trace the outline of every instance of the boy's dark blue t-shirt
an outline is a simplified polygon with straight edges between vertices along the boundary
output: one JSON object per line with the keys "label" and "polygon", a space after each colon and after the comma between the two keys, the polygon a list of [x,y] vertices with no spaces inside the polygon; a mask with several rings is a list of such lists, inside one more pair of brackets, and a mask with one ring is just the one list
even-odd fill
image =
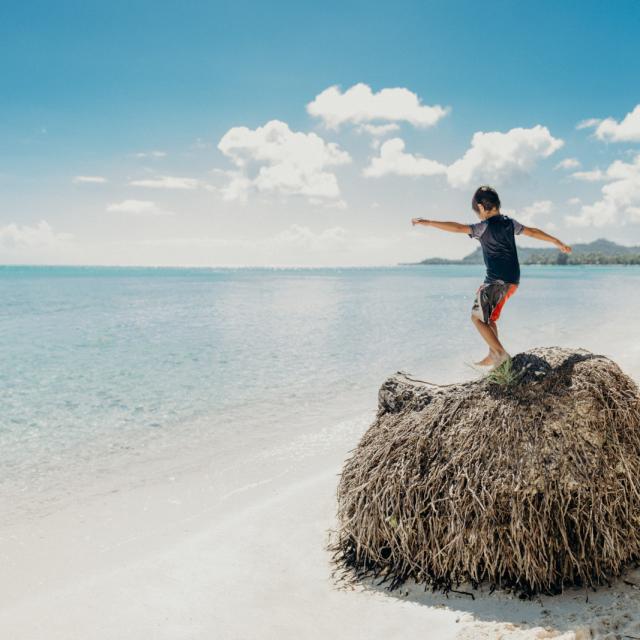
{"label": "boy's dark blue t-shirt", "polygon": [[520,269],[515,240],[515,235],[523,232],[524,226],[515,220],[504,215],[498,214],[477,223],[469,225],[471,229],[469,236],[479,240],[482,248],[483,256],[487,271],[485,279],[485,283],[501,281],[518,285],[520,278]]}

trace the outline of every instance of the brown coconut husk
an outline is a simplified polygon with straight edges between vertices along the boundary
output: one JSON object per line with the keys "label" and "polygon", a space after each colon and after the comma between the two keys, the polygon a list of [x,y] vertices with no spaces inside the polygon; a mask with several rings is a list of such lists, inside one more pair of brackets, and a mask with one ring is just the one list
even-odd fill
{"label": "brown coconut husk", "polygon": [[338,578],[352,583],[366,577],[376,577],[393,590],[409,578],[446,592],[466,582],[476,587],[483,582],[524,594],[557,593],[569,585],[596,587],[621,573],[625,567],[640,561],[640,398],[636,384],[610,359],[584,351],[547,348],[520,353],[512,359],[513,376],[492,376],[461,384],[437,387],[396,373],[380,387],[378,415],[343,468],[338,488],[338,525],[329,542]]}

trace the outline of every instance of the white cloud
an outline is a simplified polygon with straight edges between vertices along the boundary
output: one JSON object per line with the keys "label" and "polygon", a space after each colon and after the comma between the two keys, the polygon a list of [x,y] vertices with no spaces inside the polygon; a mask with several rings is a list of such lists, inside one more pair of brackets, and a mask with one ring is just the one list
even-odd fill
{"label": "white cloud", "polygon": [[103,184],[109,181],[105,177],[101,176],[85,176],[79,175],[81,176],[75,176],[72,180],[73,183],[79,184],[84,183]]}
{"label": "white cloud", "polygon": [[364,124],[360,125],[356,130],[360,133],[367,133],[375,137],[382,137],[386,135],[396,131],[401,127],[396,123],[389,123],[380,125]]}
{"label": "white cloud", "polygon": [[607,182],[601,189],[602,198],[591,205],[582,205],[579,215],[567,216],[567,224],[573,226],[587,226],[602,227],[612,223],[640,222],[640,153],[638,153],[632,161],[628,163],[618,160],[614,161],[602,175]]}
{"label": "white cloud", "polygon": [[237,237],[223,237],[199,235],[200,236],[176,236],[160,238],[146,238],[137,242],[139,246],[162,247],[195,248],[220,249],[222,248],[243,249],[249,249],[256,248],[257,245],[255,240],[249,238]]}
{"label": "white cloud", "polygon": [[519,171],[526,171],[532,168],[538,159],[548,157],[564,144],[562,140],[554,138],[546,127],[539,125],[529,129],[515,128],[505,133],[499,132],[477,132],[472,136],[471,146],[460,159],[448,166],[433,160],[405,153],[403,141],[398,137],[384,143],[381,147],[379,157],[373,159],[370,165],[364,171],[364,175],[371,177],[378,177],[389,174],[423,176],[446,174],[449,184],[457,188],[466,187],[475,182],[487,181],[494,182]]}
{"label": "white cloud", "polygon": [[309,198],[309,203],[313,205],[321,206],[324,208],[342,209],[343,210],[348,208],[346,203],[343,199],[336,200],[326,201],[319,198]]}
{"label": "white cloud", "polygon": [[611,117],[602,120],[596,119],[592,119],[586,120],[578,124],[578,129],[595,127],[594,135],[600,140],[618,142],[640,142],[640,104],[639,104],[619,122]]}
{"label": "white cloud", "polygon": [[395,231],[368,232],[362,229],[351,229],[340,226],[321,228],[299,224],[292,224],[267,234],[250,228],[240,235],[222,237],[218,234],[188,235],[156,238],[150,237],[135,241],[133,252],[139,264],[142,259],[154,264],[189,264],[238,266],[243,265],[303,265],[308,266],[394,264],[422,259],[426,256],[460,257],[469,251],[459,245],[459,239],[438,236],[413,227],[408,223]]}
{"label": "white cloud", "polygon": [[201,150],[210,149],[213,145],[209,142],[200,137],[199,137],[191,144],[190,148],[193,150]]}
{"label": "white cloud", "polygon": [[573,197],[567,200],[567,202],[568,204],[573,205],[578,205],[581,203],[581,199],[577,197]]}
{"label": "white cloud", "polygon": [[567,226],[578,227],[602,227],[614,222],[616,217],[617,212],[613,201],[607,199],[603,199],[591,205],[584,205],[578,215],[570,215],[566,216],[566,222]]}
{"label": "white cloud", "polygon": [[134,154],[136,158],[162,158],[167,156],[166,152],[158,150],[152,150],[154,151],[143,152],[139,152]]}
{"label": "white cloud", "polygon": [[315,133],[293,132],[285,122],[273,120],[254,130],[244,127],[233,127],[223,136],[218,145],[219,150],[230,159],[238,169],[232,176],[231,181],[223,191],[223,197],[229,200],[246,198],[247,192],[254,189],[260,192],[287,195],[298,194],[313,198],[334,199],[339,198],[340,192],[336,176],[326,168],[351,163],[351,156],[334,143],[328,143]]}
{"label": "white cloud", "polygon": [[409,176],[429,176],[446,174],[447,166],[432,160],[404,152],[405,144],[401,138],[394,138],[383,143],[380,149],[380,156],[372,159],[370,165],[364,169],[363,174],[368,177],[379,177],[390,174]]}
{"label": "white cloud", "polygon": [[471,145],[462,158],[450,165],[447,172],[447,177],[450,184],[456,188],[466,187],[475,182],[487,181],[494,182],[516,172],[530,170],[538,159],[547,157],[563,146],[564,142],[552,136],[547,127],[537,125],[531,128],[514,128],[505,133],[499,132],[476,132],[472,138]]}
{"label": "white cloud", "polygon": [[448,113],[450,109],[437,106],[422,105],[419,96],[405,88],[387,88],[375,93],[365,83],[358,83],[342,93],[338,86],[329,87],[316,96],[314,100],[307,105],[307,110],[310,115],[321,118],[328,128],[337,129],[341,124],[348,123],[359,124],[379,121],[396,122],[404,121],[419,127],[433,126]]}
{"label": "white cloud", "polygon": [[253,184],[252,180],[245,175],[242,171],[229,171],[224,173],[229,177],[229,181],[225,186],[220,189],[223,199],[227,201],[233,201],[246,202]]}
{"label": "white cloud", "polygon": [[557,169],[574,169],[580,167],[581,163],[575,158],[566,158],[558,163],[555,167]]}
{"label": "white cloud", "polygon": [[543,200],[541,201],[537,201],[527,206],[522,209],[523,214],[531,217],[536,216],[540,214],[546,214],[551,212],[553,208],[553,203],[548,200]]}
{"label": "white cloud", "polygon": [[570,176],[578,180],[591,182],[600,181],[606,179],[606,173],[598,169],[594,170],[575,172]]}
{"label": "white cloud", "polygon": [[252,252],[251,255],[269,255],[265,252],[284,260],[292,255],[303,256],[311,254],[348,253],[385,249],[394,246],[405,247],[409,244],[423,245],[425,240],[413,231],[390,234],[379,236],[350,231],[341,226],[337,226],[318,231],[314,231],[307,226],[292,223],[289,227],[269,236],[254,237],[240,236],[223,238],[216,236],[192,236],[188,237],[152,238],[142,240],[137,243],[144,246],[226,249]]}
{"label": "white cloud", "polygon": [[362,124],[355,130],[359,133],[367,133],[375,138],[381,138],[400,129],[400,125],[393,122],[388,123],[390,124]]}
{"label": "white cloud", "polygon": [[117,203],[111,203],[105,208],[109,212],[114,212],[138,215],[149,215],[153,216],[158,215],[171,215],[171,212],[162,209],[155,203],[151,201],[145,201],[130,199]]}
{"label": "white cloud", "polygon": [[[553,209],[553,203],[548,200],[540,200],[522,208],[522,209],[515,211],[503,210],[508,215],[513,217],[526,226],[529,226],[538,223],[540,217],[551,213]],[[551,228],[550,223],[546,223],[547,228]]]}
{"label": "white cloud", "polygon": [[7,250],[44,248],[48,248],[56,246],[69,241],[73,238],[72,234],[66,233],[54,232],[51,226],[46,221],[42,220],[34,226],[20,225],[13,223],[0,227],[0,247]]}
{"label": "white cloud", "polygon": [[210,186],[197,179],[185,177],[163,176],[159,176],[155,178],[142,179],[129,181],[129,185],[141,187],[166,189],[187,190],[192,190],[200,188],[210,189]]}
{"label": "white cloud", "polygon": [[293,225],[276,235],[273,240],[274,244],[278,245],[299,247],[313,251],[317,251],[325,249],[329,245],[345,245],[347,240],[347,233],[345,229],[339,226],[323,230],[319,233],[315,233],[307,227],[296,224]]}
{"label": "white cloud", "polygon": [[601,121],[600,119],[592,118],[588,119],[583,120],[576,125],[576,129],[581,130],[581,129],[590,128],[598,125]]}
{"label": "white cloud", "polygon": [[308,227],[297,224],[293,224],[271,236],[255,238],[245,237],[232,237],[226,238],[202,236],[194,237],[180,237],[143,240],[140,244],[152,246],[176,246],[195,247],[253,249],[268,249],[279,250],[287,248],[297,248],[317,252],[347,246],[348,231],[342,227],[338,226],[315,232]]}

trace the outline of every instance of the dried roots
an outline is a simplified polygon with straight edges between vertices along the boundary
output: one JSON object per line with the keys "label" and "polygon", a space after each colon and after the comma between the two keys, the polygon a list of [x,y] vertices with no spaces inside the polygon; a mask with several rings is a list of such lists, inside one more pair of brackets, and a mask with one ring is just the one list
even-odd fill
{"label": "dried roots", "polygon": [[378,415],[343,468],[338,490],[338,527],[332,534],[330,547],[338,576],[349,581],[378,576],[392,590],[409,578],[446,592],[464,582],[510,588],[527,595],[538,592],[557,593],[568,585],[596,586],[621,573],[625,566],[640,560],[640,398],[635,383],[609,359],[586,352],[552,348],[535,350],[514,356],[512,366],[517,375],[516,383],[502,386],[490,378],[441,388],[417,382],[399,374],[388,379],[380,390]]}

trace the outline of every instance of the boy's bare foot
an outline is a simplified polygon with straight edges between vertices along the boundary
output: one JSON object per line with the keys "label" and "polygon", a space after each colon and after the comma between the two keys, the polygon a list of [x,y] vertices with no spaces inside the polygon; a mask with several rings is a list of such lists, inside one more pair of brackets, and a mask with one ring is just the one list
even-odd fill
{"label": "boy's bare foot", "polygon": [[479,361],[475,363],[474,364],[478,366],[489,366],[493,364],[493,360],[490,352],[486,357]]}
{"label": "boy's bare foot", "polygon": [[503,364],[506,361],[510,359],[510,355],[505,351],[499,353],[491,351],[491,357],[493,368],[496,368]]}

